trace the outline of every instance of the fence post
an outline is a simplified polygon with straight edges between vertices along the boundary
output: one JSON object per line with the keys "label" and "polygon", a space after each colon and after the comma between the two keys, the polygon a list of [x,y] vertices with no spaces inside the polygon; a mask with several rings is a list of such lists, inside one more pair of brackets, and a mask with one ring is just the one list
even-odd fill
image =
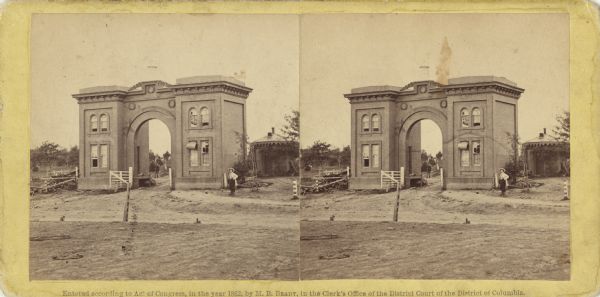
{"label": "fence post", "polygon": [[169,187],[172,191],[173,187],[172,171],[172,168],[169,167],[168,169],[169,179]]}
{"label": "fence post", "polygon": [[568,184],[568,179],[565,179],[564,183],[563,200],[569,200],[569,196],[568,189],[569,185]]}
{"label": "fence post", "polygon": [[134,168],[130,167],[128,169],[128,180],[129,184],[132,184],[133,180],[133,169]]}
{"label": "fence post", "polygon": [[131,184],[127,183],[127,195],[125,205],[124,207],[123,222],[128,222],[128,211],[129,207],[130,193],[130,185]]}
{"label": "fence post", "polygon": [[348,165],[346,169],[347,175],[347,177],[350,178],[350,168]]}
{"label": "fence post", "polygon": [[75,179],[77,180],[79,174],[78,167],[75,167]]}
{"label": "fence post", "polygon": [[494,188],[498,188],[498,176],[496,172],[494,175]]}
{"label": "fence post", "polygon": [[401,178],[398,179],[400,180],[396,180],[396,199],[395,203],[393,220],[394,222],[398,222],[399,209],[400,197],[400,182]]}
{"label": "fence post", "polygon": [[293,183],[293,198],[298,198],[298,184],[296,180],[294,180]]}
{"label": "fence post", "polygon": [[404,178],[404,167],[401,167],[400,170],[400,181],[402,186],[404,186],[405,183]]}
{"label": "fence post", "polygon": [[440,172],[441,184],[441,189],[444,190],[444,169],[442,168],[440,168]]}

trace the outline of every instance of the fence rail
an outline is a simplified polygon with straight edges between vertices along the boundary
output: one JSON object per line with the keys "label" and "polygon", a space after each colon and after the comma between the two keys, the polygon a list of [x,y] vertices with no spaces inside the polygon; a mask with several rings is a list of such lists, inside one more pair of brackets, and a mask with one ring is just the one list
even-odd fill
{"label": "fence rail", "polygon": [[403,166],[400,171],[381,171],[380,176],[380,185],[381,189],[400,188],[401,188],[404,183],[404,175],[403,168],[404,170]]}

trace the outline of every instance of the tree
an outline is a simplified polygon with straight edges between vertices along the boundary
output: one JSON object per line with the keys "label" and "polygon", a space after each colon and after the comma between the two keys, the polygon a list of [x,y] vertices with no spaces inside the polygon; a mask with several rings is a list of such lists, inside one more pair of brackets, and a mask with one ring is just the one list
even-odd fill
{"label": "tree", "polygon": [[149,160],[151,163],[155,161],[157,156],[154,154],[152,150],[150,150],[149,153]]}
{"label": "tree", "polygon": [[520,139],[518,134],[512,134],[508,132],[506,134],[507,139],[507,143],[508,143],[510,147],[510,151],[509,160],[505,165],[505,169],[510,177],[511,182],[514,183],[516,182],[516,178],[517,176],[523,168],[522,164],[519,161],[519,155]]}
{"label": "tree", "polygon": [[299,116],[299,111],[293,109],[292,114],[287,114],[284,116],[285,122],[286,120],[286,125],[280,130],[283,135],[284,139],[288,140],[289,141],[298,141],[299,139],[299,128],[300,130],[299,122],[300,114]]}
{"label": "tree", "polygon": [[427,162],[429,158],[429,154],[424,150],[422,150],[421,153],[421,161],[423,162]]}
{"label": "tree", "polygon": [[437,169],[441,168],[440,167],[440,164],[442,164],[443,155],[441,151],[438,151],[435,156],[435,160]]}
{"label": "tree", "polygon": [[39,157],[41,158],[43,162],[47,164],[52,165],[57,162],[57,156],[60,150],[59,149],[59,145],[54,143],[51,143],[47,141],[45,141],[36,149],[39,153]]}
{"label": "tree", "polygon": [[317,161],[316,162],[320,165],[322,165],[324,160],[326,159],[328,154],[330,150],[331,144],[317,140],[313,144],[308,150],[308,151],[310,155],[309,159],[313,162]]}
{"label": "tree", "polygon": [[165,161],[166,163],[169,159],[170,161],[170,158],[171,154],[167,151],[164,153],[163,154],[163,158]]}
{"label": "tree", "polygon": [[78,146],[74,146],[72,147],[71,147],[68,153],[67,161],[68,165],[77,165],[79,160],[79,151]]}
{"label": "tree", "polygon": [[569,142],[570,140],[570,112],[568,111],[563,111],[563,113],[558,115],[555,117],[558,123],[553,129],[554,136],[553,137],[559,141],[565,142]]}
{"label": "tree", "polygon": [[348,145],[346,146],[344,146],[341,152],[341,155],[340,162],[342,166],[350,166],[351,160],[351,153],[350,146]]}
{"label": "tree", "polygon": [[250,144],[248,135],[245,133],[234,131],[236,143],[238,143],[239,147],[238,161],[239,161],[247,159],[245,154],[249,153],[250,148]]}
{"label": "tree", "polygon": [[437,165],[438,164],[436,160],[437,159],[432,156],[430,156],[428,162],[431,167],[432,165],[432,167]]}

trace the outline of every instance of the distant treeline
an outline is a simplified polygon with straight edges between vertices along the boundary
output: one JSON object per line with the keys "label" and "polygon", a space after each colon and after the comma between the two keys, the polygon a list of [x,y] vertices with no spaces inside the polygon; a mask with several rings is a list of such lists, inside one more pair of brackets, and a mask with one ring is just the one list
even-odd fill
{"label": "distant treeline", "polygon": [[54,143],[46,141],[34,149],[30,149],[30,164],[31,170],[36,171],[42,166],[49,167],[73,167],[78,166],[79,150],[77,146],[74,146],[68,149]]}
{"label": "distant treeline", "polygon": [[350,146],[344,146],[342,149],[338,148],[333,148],[332,145],[321,141],[316,141],[309,147],[301,150],[303,167],[308,165],[317,166],[337,166],[341,168],[343,167],[350,166],[350,161],[351,155]]}

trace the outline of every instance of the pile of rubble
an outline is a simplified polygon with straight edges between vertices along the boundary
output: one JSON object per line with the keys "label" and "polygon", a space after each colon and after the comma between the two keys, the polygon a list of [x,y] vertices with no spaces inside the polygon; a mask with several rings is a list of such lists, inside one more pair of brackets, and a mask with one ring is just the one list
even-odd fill
{"label": "pile of rubble", "polygon": [[301,185],[301,194],[312,193],[331,192],[337,190],[343,190],[348,189],[348,169],[342,170],[329,170],[321,172],[321,173],[313,178],[313,185]]}

